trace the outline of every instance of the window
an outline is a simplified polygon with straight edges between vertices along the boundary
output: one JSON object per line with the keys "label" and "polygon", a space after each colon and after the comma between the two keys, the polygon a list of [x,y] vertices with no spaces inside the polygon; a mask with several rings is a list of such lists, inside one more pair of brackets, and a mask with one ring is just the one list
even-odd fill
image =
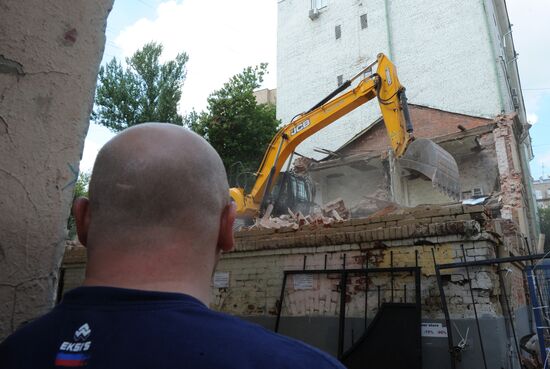
{"label": "window", "polygon": [[538,190],[535,190],[535,195],[536,199],[542,199],[542,191]]}
{"label": "window", "polygon": [[328,4],[328,0],[311,0],[311,8],[314,9],[320,9],[326,7]]}
{"label": "window", "polygon": [[472,192],[470,191],[463,191],[461,194],[461,199],[467,199],[471,198],[472,194]]}
{"label": "window", "polygon": [[337,25],[335,28],[335,37],[336,39],[340,39],[341,37],[341,25]]}
{"label": "window", "polygon": [[475,187],[470,190],[465,191],[461,192],[461,199],[463,200],[467,199],[480,197],[483,196],[483,190],[481,186],[477,186],[479,187]]}
{"label": "window", "polygon": [[303,201],[307,201],[308,199],[306,188],[306,186],[304,182],[300,180],[299,179],[296,183],[297,186],[296,191],[296,195],[297,199]]}
{"label": "window", "polygon": [[483,191],[481,187],[475,187],[477,188],[473,188],[472,193],[473,197],[478,197],[483,195]]}
{"label": "window", "polygon": [[550,189],[547,189],[547,197],[550,197]]}
{"label": "window", "polygon": [[337,78],[337,85],[338,87],[342,85],[343,83],[343,75],[338,75]]}
{"label": "window", "polygon": [[367,28],[368,24],[367,18],[367,14],[364,14],[360,16],[361,29],[363,29]]}

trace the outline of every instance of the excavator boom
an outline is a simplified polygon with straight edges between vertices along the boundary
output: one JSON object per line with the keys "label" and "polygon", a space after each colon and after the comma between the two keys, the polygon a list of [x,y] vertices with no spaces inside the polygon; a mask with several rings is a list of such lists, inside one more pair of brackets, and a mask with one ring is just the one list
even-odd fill
{"label": "excavator boom", "polygon": [[[259,211],[263,200],[271,190],[285,162],[300,143],[318,131],[372,99],[378,100],[391,146],[402,167],[421,173],[430,179],[434,186],[451,197],[459,197],[459,177],[457,163],[450,154],[428,139],[414,139],[412,134],[413,130],[408,111],[405,89],[400,83],[393,63],[383,54],[378,54],[377,61],[349,80],[307,112],[302,114],[279,130],[272,140],[264,156],[256,175],[256,181],[250,193],[245,195],[243,188],[230,188],[230,195],[236,203],[238,216],[255,216]],[[338,96],[338,94],[348,88],[353,80],[365,74],[376,63],[377,71],[361,80],[355,88]]]}

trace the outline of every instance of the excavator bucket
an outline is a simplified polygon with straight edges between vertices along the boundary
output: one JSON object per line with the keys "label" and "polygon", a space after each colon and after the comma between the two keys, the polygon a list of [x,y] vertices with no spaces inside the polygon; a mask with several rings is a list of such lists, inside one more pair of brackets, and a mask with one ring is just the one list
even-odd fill
{"label": "excavator bucket", "polygon": [[399,160],[401,167],[407,169],[411,169],[422,174],[427,177],[432,181],[432,185],[443,193],[452,198],[458,200],[460,197],[460,190],[458,166],[454,158],[449,153],[429,139],[422,138],[418,138],[410,143],[405,153]]}

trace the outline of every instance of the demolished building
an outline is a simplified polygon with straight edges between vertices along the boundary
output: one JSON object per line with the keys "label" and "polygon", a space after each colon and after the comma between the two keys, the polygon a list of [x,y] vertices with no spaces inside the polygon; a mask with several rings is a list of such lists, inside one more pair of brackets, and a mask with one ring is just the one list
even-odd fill
{"label": "demolished building", "polygon": [[[415,123],[415,135],[430,138],[450,153],[457,161],[461,178],[461,200],[490,196],[497,196],[502,205],[499,216],[516,221],[521,232],[533,243],[538,240],[538,231],[530,182],[527,161],[521,143],[528,135],[528,127],[521,124],[516,114],[500,115],[493,119],[482,118],[447,112],[422,106],[412,105],[410,109],[412,119]],[[408,173],[399,167],[399,160],[394,160],[389,150],[383,121],[380,119],[323,160],[311,164],[308,169],[317,186],[317,202],[321,204],[342,197],[345,203],[353,209],[356,216],[365,216],[391,203],[407,206],[448,203],[450,199],[432,188],[432,184],[424,178],[413,173]]]}

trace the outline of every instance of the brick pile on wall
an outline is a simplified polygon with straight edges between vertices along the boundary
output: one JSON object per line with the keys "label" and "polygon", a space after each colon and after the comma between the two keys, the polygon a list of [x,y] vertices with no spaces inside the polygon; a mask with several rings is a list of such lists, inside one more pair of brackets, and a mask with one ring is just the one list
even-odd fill
{"label": "brick pile on wall", "polygon": [[[257,230],[244,231],[236,233],[236,249],[222,257],[217,270],[221,273],[229,273],[229,286],[213,289],[212,308],[243,316],[274,316],[277,311],[284,270],[309,269],[341,269],[345,263],[345,268],[421,266],[422,270],[421,302],[424,318],[442,318],[439,293],[434,273],[432,248],[439,264],[463,261],[461,247],[464,247],[468,261],[525,254],[520,238],[511,220],[491,219],[486,208],[480,205],[472,206],[452,204],[443,206],[430,205],[398,210],[382,216],[351,220],[324,227],[319,225],[303,227],[299,229]],[[339,274],[314,276],[312,288],[301,290],[295,289],[292,276],[288,279],[282,314],[296,316],[337,316],[339,303]],[[369,285],[367,300],[386,302],[391,301],[390,274],[381,275],[355,276],[350,278],[346,295],[348,317],[361,317],[364,313],[365,285]],[[470,271],[478,315],[502,316],[499,280],[496,267],[472,267]],[[464,269],[442,270],[444,286],[451,315],[456,318],[473,318],[472,302]],[[506,280],[509,296],[513,296],[514,309],[526,304],[521,270],[510,264]],[[414,284],[411,276],[394,274],[394,302],[414,301]],[[378,304],[374,303],[369,308],[369,317],[375,313]]]}

